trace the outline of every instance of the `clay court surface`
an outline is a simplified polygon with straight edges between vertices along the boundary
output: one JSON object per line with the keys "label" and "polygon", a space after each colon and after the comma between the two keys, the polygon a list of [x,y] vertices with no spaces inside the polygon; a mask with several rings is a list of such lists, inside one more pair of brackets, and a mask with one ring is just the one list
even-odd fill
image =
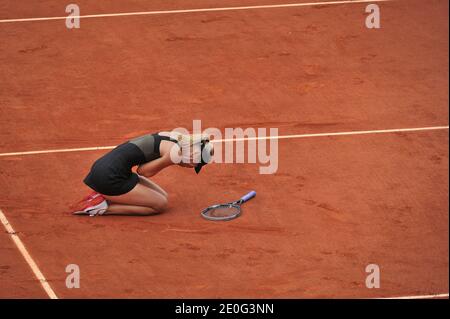
{"label": "clay court surface", "polygon": [[[81,20],[81,29],[67,30],[64,20],[12,22],[7,19],[65,16],[66,1],[50,0],[35,2],[4,0],[0,3],[0,104],[0,208],[58,298],[354,298],[441,295],[448,296],[449,270],[448,167],[448,0],[405,0],[378,3],[381,10],[381,30],[365,28],[365,3],[257,9],[88,18]],[[107,150],[25,154],[21,152],[112,146],[142,134],[182,127],[191,128],[193,119],[202,120],[202,128],[279,128],[279,135],[287,135],[439,127],[432,130],[286,139],[279,139],[279,169],[274,175],[260,175],[257,164],[211,164],[199,174],[177,167],[167,169],[153,179],[170,193],[170,211],[154,217],[73,217],[68,207],[89,191],[82,181],[93,162]],[[49,297],[3,226],[0,236],[0,298],[44,298]],[[82,15],[95,14],[281,4],[290,2],[274,0],[78,1]],[[254,188],[259,195],[243,207],[243,217],[219,224],[202,219],[199,213],[206,205],[234,200]],[[375,263],[381,267],[381,289],[367,289],[365,266]],[[78,264],[81,271],[81,289],[68,289],[65,285],[67,264]]]}

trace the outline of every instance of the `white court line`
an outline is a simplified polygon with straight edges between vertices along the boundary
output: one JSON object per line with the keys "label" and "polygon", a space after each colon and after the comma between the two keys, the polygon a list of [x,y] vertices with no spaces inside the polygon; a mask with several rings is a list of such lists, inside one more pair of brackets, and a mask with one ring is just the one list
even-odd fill
{"label": "white court line", "polygon": [[104,150],[109,150],[114,148],[117,146],[105,146],[101,147],[90,147],[82,148],[62,149],[48,150],[32,151],[18,152],[4,153],[0,153],[0,157],[16,156],[27,155],[46,154],[53,153],[77,152],[89,151]]}
{"label": "white court line", "polygon": [[7,232],[11,237],[20,252],[30,267],[34,274],[41,284],[43,288],[47,294],[51,299],[58,299],[58,297],[50,286],[46,279],[33,259],[28,252],[23,243],[9,222],[1,209],[0,210],[0,220],[4,226]]}
{"label": "white court line", "polygon": [[[262,140],[279,139],[307,138],[320,137],[342,136],[375,134],[388,133],[416,132],[420,131],[443,130],[449,129],[449,126],[436,126],[432,127],[407,128],[397,129],[372,130],[360,131],[350,131],[344,132],[324,133],[302,134],[294,135],[272,136],[241,138],[231,139],[219,139],[210,141],[213,143],[234,142],[241,141]],[[91,147],[79,148],[63,149],[28,151],[20,152],[0,153],[0,157],[2,157],[44,154],[74,152],[92,151],[103,150],[111,150],[117,146],[101,146],[99,147]]]}
{"label": "white court line", "polygon": [[245,138],[231,139],[213,140],[210,142],[233,142],[240,141],[261,140],[280,139],[303,138],[321,137],[340,136],[358,135],[375,134],[388,133],[411,132],[423,131],[438,130],[442,130],[449,129],[449,126],[437,126],[433,127],[408,128],[398,129],[373,130],[361,131],[340,132],[332,133],[319,133],[307,134],[295,135],[275,136],[259,137]]}
{"label": "white court line", "polygon": [[[295,135],[273,136],[243,138],[231,139],[219,139],[210,141],[214,143],[233,142],[242,141],[280,139],[308,138],[321,137],[344,136],[358,135],[377,134],[416,132],[438,130],[448,130],[450,126],[435,126],[431,127],[408,128],[394,129],[375,130],[357,131],[338,132],[330,133],[325,133],[303,134]],[[94,151],[101,150],[109,150],[114,148],[117,146],[102,146],[100,147],[88,147],[82,148],[60,149],[48,150],[28,151],[18,152],[0,153],[0,157],[20,156],[29,155],[74,152]]]}
{"label": "white court line", "polygon": [[[332,1],[320,2],[298,3],[281,4],[271,5],[240,6],[234,7],[203,8],[195,9],[172,10],[154,11],[131,12],[123,13],[98,14],[75,16],[71,16],[70,19],[79,18],[95,18],[110,17],[131,16],[154,15],[170,14],[189,13],[211,12],[226,11],[251,10],[260,9],[282,8],[297,7],[316,6],[335,5],[344,4],[367,3],[384,2],[395,1],[393,0],[348,0],[344,1]],[[0,20],[0,23],[23,22],[58,20],[64,20],[68,18],[67,16],[57,16],[55,17],[27,18],[13,19],[6,19]]]}
{"label": "white court line", "polygon": [[426,295],[410,296],[392,297],[380,298],[376,298],[379,299],[426,299],[445,298],[449,298],[449,293],[447,293],[445,294]]}

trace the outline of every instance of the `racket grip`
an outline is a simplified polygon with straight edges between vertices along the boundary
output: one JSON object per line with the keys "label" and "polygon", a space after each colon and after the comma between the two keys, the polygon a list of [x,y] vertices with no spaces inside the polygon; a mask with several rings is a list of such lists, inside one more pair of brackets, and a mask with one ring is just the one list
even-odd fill
{"label": "racket grip", "polygon": [[250,192],[241,198],[241,201],[244,203],[256,196],[256,192],[254,191],[252,191]]}

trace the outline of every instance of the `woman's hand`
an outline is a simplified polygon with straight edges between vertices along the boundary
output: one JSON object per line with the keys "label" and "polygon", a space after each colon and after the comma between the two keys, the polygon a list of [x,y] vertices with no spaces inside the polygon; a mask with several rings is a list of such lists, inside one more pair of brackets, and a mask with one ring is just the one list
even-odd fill
{"label": "woman's hand", "polygon": [[[200,163],[208,163],[212,160],[211,159],[214,154],[214,149],[213,144],[208,141],[209,142],[206,142],[205,148],[203,151],[204,153],[205,149],[208,153],[209,154],[202,154],[200,145],[197,145],[189,156],[182,156],[181,149],[180,149],[178,154],[182,157],[183,160],[177,165],[187,168],[193,168],[197,167]],[[202,161],[202,156],[204,156],[204,158]]]}
{"label": "woman's hand", "polygon": [[[178,165],[182,167],[189,168],[193,168],[199,164],[195,162],[200,160],[201,153],[197,151],[192,151],[190,155],[189,153],[189,159],[187,162],[187,157],[182,158],[182,160]],[[181,157],[181,151],[179,154],[180,154]]]}
{"label": "woman's hand", "polygon": [[166,155],[157,159],[139,166],[137,170],[137,174],[147,177],[151,177],[153,176],[163,169],[173,164],[168,154],[166,154]]}

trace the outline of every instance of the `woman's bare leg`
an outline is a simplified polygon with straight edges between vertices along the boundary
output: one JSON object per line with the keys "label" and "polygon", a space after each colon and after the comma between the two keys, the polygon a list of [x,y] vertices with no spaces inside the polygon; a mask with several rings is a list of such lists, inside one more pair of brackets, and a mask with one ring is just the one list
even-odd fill
{"label": "woman's bare leg", "polygon": [[104,213],[121,214],[149,214],[162,213],[167,208],[168,202],[166,197],[160,193],[143,185],[138,183],[131,191],[125,194],[117,196],[108,196],[104,195],[104,198],[108,201],[109,205],[108,210]]}
{"label": "woman's bare leg", "polygon": [[168,198],[168,193],[158,185],[147,178],[143,176],[139,175],[138,174],[139,179],[139,183],[156,191],[163,195],[164,197]]}
{"label": "woman's bare leg", "polygon": [[142,206],[138,206],[119,204],[110,203],[107,210],[104,214],[105,215],[125,215],[146,216],[159,214],[159,212],[158,212],[152,208]]}

